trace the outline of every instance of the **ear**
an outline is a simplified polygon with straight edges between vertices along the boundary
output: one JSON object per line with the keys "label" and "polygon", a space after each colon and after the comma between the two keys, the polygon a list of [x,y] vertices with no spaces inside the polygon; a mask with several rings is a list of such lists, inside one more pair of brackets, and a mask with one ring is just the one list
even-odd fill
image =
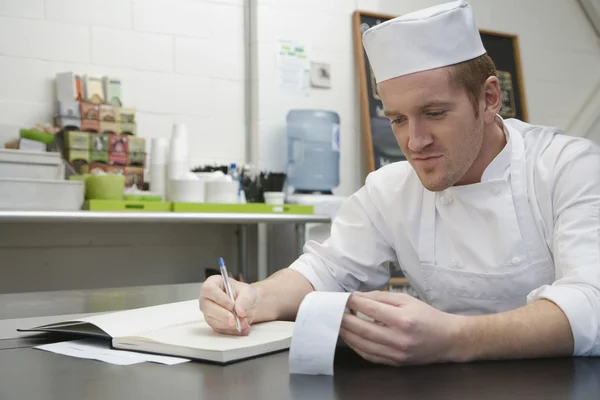
{"label": "ear", "polygon": [[490,76],[485,82],[483,86],[484,96],[484,106],[483,115],[485,123],[492,123],[501,107],[501,95],[499,87],[499,79],[495,76]]}

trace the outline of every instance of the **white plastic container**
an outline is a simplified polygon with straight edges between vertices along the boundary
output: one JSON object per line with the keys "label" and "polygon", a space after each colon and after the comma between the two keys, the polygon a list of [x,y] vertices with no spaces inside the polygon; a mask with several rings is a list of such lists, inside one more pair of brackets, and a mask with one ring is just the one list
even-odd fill
{"label": "white plastic container", "polygon": [[169,181],[169,183],[171,189],[170,200],[174,202],[203,203],[205,199],[205,182],[202,180],[173,179]]}
{"label": "white plastic container", "polygon": [[265,192],[264,195],[265,203],[271,205],[283,205],[284,203],[285,198],[285,194],[282,192]]}
{"label": "white plastic container", "polygon": [[64,180],[64,165],[62,161],[60,153],[50,152],[41,152],[20,150],[8,149],[0,149],[0,178],[22,178],[45,179],[55,179]]}
{"label": "white plastic container", "polygon": [[16,178],[0,178],[0,210],[34,211],[76,211],[81,209],[84,202],[84,181],[78,181]]}
{"label": "white plastic container", "polygon": [[234,204],[239,203],[238,191],[240,182],[223,180],[218,180],[214,181],[205,181],[205,203],[222,204]]}

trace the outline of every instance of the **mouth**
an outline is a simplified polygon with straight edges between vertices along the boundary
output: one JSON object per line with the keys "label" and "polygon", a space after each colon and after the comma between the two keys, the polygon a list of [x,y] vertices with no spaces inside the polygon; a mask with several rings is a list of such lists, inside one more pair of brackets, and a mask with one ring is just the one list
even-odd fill
{"label": "mouth", "polygon": [[428,166],[433,165],[439,161],[443,156],[442,155],[439,155],[435,156],[417,157],[413,158],[413,162],[419,165]]}
{"label": "mouth", "polygon": [[443,156],[441,155],[433,155],[433,156],[415,157],[413,157],[413,160],[418,161],[424,161],[441,158]]}

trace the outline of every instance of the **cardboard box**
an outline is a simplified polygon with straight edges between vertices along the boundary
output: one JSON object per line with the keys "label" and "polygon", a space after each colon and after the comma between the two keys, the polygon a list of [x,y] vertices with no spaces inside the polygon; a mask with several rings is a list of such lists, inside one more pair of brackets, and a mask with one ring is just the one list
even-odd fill
{"label": "cardboard box", "polygon": [[125,187],[131,187],[135,184],[137,188],[142,189],[144,182],[144,167],[128,166],[125,169]]}
{"label": "cardboard box", "polygon": [[99,105],[95,104],[83,102],[82,101],[80,111],[81,109],[81,130],[85,131],[94,132],[100,132],[99,109]]}
{"label": "cardboard box", "polygon": [[118,122],[114,122],[100,121],[99,124],[99,128],[98,132],[100,133],[109,134],[119,134],[120,132],[120,126]]}
{"label": "cardboard box", "polygon": [[120,116],[119,120],[123,123],[135,123],[136,121],[135,115],[136,113],[136,109],[134,108],[127,108],[121,107],[119,110]]}
{"label": "cardboard box", "polygon": [[136,134],[136,117],[135,119],[136,110],[133,108],[120,108],[119,110],[120,116],[119,120],[120,126],[120,130],[121,134],[125,134],[135,136]]}
{"label": "cardboard box", "polygon": [[81,107],[79,102],[75,101],[57,101],[57,112],[58,116],[79,119],[81,118]]}
{"label": "cardboard box", "polygon": [[55,78],[57,98],[60,101],[70,102],[71,101],[83,101],[81,80],[80,76],[72,72],[65,72],[63,73],[57,73]]}
{"label": "cardboard box", "polygon": [[91,135],[89,132],[75,131],[64,131],[65,141],[65,148],[73,150],[84,150],[89,151],[91,142]]}
{"label": "cardboard box", "polygon": [[119,130],[121,134],[125,135],[136,136],[137,132],[136,129],[136,124],[132,123],[120,123],[119,126]]}
{"label": "cardboard box", "polygon": [[104,91],[102,77],[95,75],[85,75],[83,80],[84,84],[84,97],[85,101],[96,104],[103,104],[105,99],[104,96]]}
{"label": "cardboard box", "polygon": [[129,137],[128,142],[128,151],[130,154],[135,153],[145,153],[146,149],[146,143],[145,138],[141,137]]}
{"label": "cardboard box", "polygon": [[100,131],[100,121],[96,120],[88,120],[82,119],[81,122],[81,130],[83,131],[97,133]]}
{"label": "cardboard box", "polygon": [[105,164],[97,162],[91,162],[87,164],[80,165],[79,170],[80,173],[85,174],[85,173],[96,174],[101,171],[102,172],[114,174],[118,174],[125,175],[125,166],[112,166]]}
{"label": "cardboard box", "polygon": [[55,125],[64,131],[69,130],[82,130],[81,125],[81,119],[79,118],[75,118],[56,116],[55,119]]}
{"label": "cardboard box", "polygon": [[105,164],[109,164],[109,140],[110,134],[105,134],[100,133],[98,134],[91,134],[91,147],[90,162],[101,162]]}
{"label": "cardboard box", "polygon": [[129,153],[128,158],[128,164],[134,166],[143,166],[145,165],[146,157],[146,153]]}
{"label": "cardboard box", "polygon": [[119,78],[106,76],[104,79],[105,102],[114,106],[120,107],[122,104],[121,86],[122,87],[121,81]]}
{"label": "cardboard box", "polygon": [[100,115],[100,109],[99,105],[86,102],[82,102],[80,106],[80,112],[82,120],[94,120],[99,121]]}
{"label": "cardboard box", "polygon": [[89,149],[87,150],[83,150],[68,148],[66,152],[66,157],[68,162],[72,164],[81,164],[90,162],[90,153]]}
{"label": "cardboard box", "polygon": [[110,134],[91,134],[91,150],[94,152],[104,152],[109,153],[109,146]]}
{"label": "cardboard box", "polygon": [[107,152],[97,152],[91,151],[90,154],[90,162],[99,162],[108,165],[109,163],[109,153]]}
{"label": "cardboard box", "polygon": [[109,135],[109,165],[120,165],[124,166],[128,164],[128,136],[124,135]]}

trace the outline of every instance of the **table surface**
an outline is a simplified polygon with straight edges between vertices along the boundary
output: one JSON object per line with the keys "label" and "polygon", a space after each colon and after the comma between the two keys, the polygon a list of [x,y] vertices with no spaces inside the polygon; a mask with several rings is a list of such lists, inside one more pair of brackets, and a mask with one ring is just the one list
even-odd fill
{"label": "table surface", "polygon": [[513,399],[592,399],[597,400],[600,395],[600,358],[578,358],[450,364],[394,368],[371,364],[361,359],[349,349],[339,348],[336,356],[334,377],[295,375],[288,374],[288,351],[223,366],[194,362],[171,366],[148,363],[122,367],[96,361],[73,358],[30,348],[0,350],[0,399],[77,399],[98,400],[127,398],[160,399],[297,399],[384,399],[391,398],[414,399],[474,399],[478,400]]}
{"label": "table surface", "polygon": [[311,214],[257,213],[223,213],[163,212],[121,212],[67,211],[0,211],[0,222],[16,222],[20,223],[31,222],[67,222],[86,223],[90,222],[107,223],[146,223],[151,222],[156,223],[160,222],[167,223],[214,223],[245,224],[267,223],[272,224],[295,223],[328,223],[332,219],[328,216]]}

